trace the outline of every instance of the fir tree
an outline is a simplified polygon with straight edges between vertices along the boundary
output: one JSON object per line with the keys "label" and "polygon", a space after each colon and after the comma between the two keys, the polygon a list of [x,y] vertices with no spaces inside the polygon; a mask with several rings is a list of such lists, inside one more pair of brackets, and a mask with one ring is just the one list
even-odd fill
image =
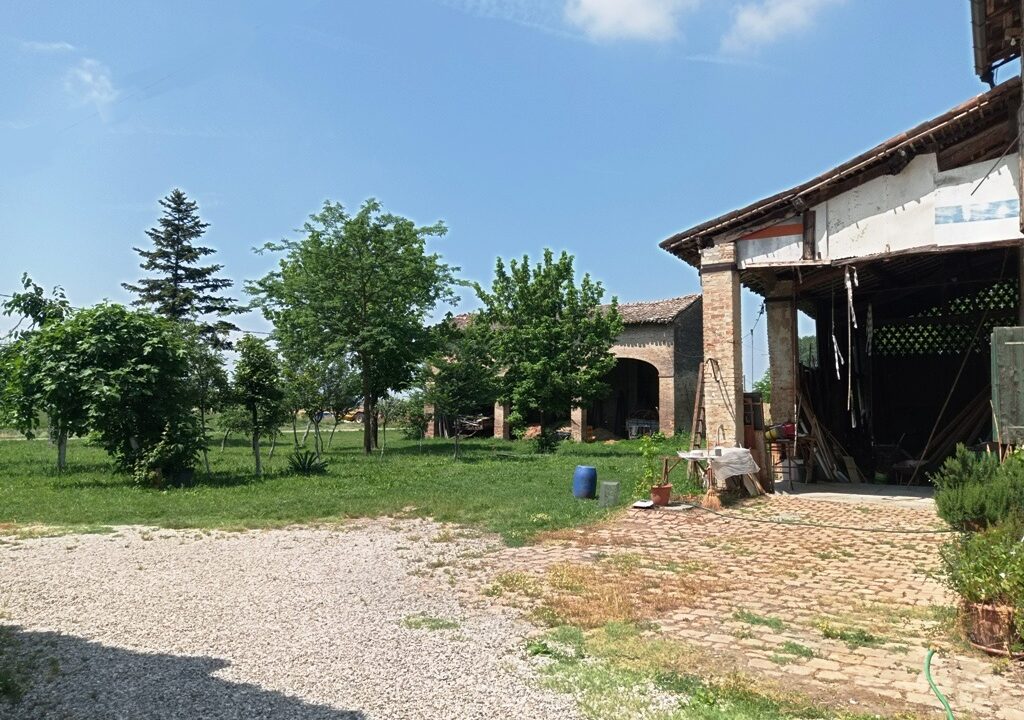
{"label": "fir tree", "polygon": [[156,276],[139,279],[137,285],[122,283],[124,288],[138,295],[133,305],[148,306],[157,314],[176,321],[191,321],[196,323],[203,338],[215,347],[225,347],[227,333],[238,328],[223,318],[241,310],[233,298],[221,296],[220,292],[232,286],[232,280],[216,276],[224,266],[216,264],[202,266],[198,264],[203,257],[215,253],[214,249],[192,244],[201,238],[209,225],[200,219],[196,202],[190,199],[178,188],[159,201],[164,210],[157,226],[146,231],[153,244],[153,250],[133,248],[143,259],[140,268]]}

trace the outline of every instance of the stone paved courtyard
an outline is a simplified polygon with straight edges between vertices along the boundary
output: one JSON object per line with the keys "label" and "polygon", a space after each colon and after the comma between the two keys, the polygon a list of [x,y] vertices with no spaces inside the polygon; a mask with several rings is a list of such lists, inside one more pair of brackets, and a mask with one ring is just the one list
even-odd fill
{"label": "stone paved courtyard", "polygon": [[[553,534],[534,546],[506,550],[499,561],[503,571],[523,571],[542,580],[558,568],[577,566],[608,567],[607,562],[627,559],[654,580],[644,592],[657,593],[677,575],[686,574],[703,592],[654,605],[650,617],[661,634],[708,650],[737,670],[838,705],[932,717],[940,706],[929,690],[922,668],[928,646],[937,647],[932,673],[960,717],[1024,720],[1024,675],[1020,667],[986,657],[957,639],[953,596],[940,582],[938,549],[949,535],[921,532],[944,529],[931,504],[832,502],[789,496],[769,496],[724,509],[724,517],[700,510],[632,510],[611,524]],[[879,529],[883,532],[805,526],[797,523]]]}

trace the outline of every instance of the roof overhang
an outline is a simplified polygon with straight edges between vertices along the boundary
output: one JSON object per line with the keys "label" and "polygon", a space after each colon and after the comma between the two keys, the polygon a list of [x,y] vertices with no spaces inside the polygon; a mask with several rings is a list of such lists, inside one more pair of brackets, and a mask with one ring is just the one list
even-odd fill
{"label": "roof overhang", "polygon": [[[678,233],[661,242],[660,246],[695,267],[700,267],[700,249],[715,241],[730,240],[780,220],[798,215],[805,210],[884,174],[898,175],[916,155],[941,151],[997,128],[1001,124],[1007,129],[1015,119],[1021,96],[1021,79],[1015,76],[1003,84],[911,129],[804,183]],[[990,145],[976,160],[997,155],[1007,144],[1003,133],[997,135],[995,152]],[[1015,125],[1011,136],[1016,137]]]}
{"label": "roof overhang", "polygon": [[994,73],[995,69],[1021,55],[1021,0],[971,0],[971,20],[974,54],[975,72],[985,83],[994,84]]}

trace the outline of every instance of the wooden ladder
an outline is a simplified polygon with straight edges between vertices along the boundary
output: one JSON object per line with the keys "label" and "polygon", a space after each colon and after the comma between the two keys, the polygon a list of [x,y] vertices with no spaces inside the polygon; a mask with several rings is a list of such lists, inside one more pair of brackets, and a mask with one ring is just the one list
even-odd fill
{"label": "wooden ladder", "polygon": [[[702,446],[706,442],[707,436],[705,410],[703,400],[703,391],[705,363],[702,361],[699,367],[696,386],[694,406],[690,438],[690,451],[694,450]],[[694,470],[695,461],[687,461],[687,476],[691,477]]]}

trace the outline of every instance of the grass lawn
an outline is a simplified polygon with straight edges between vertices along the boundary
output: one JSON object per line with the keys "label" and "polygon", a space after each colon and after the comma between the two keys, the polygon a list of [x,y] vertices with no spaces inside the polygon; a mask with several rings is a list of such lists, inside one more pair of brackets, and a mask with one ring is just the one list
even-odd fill
{"label": "grass lawn", "polygon": [[[326,455],[330,463],[327,474],[319,476],[290,475],[287,464],[291,435],[282,436],[273,460],[265,461],[266,477],[254,478],[251,454],[245,438],[232,438],[223,454],[217,446],[210,450],[211,477],[198,470],[194,487],[159,491],[135,486],[129,477],[116,473],[104,452],[79,439],[69,442],[68,471],[59,476],[55,469],[55,447],[45,440],[0,439],[0,524],[94,527],[118,524],[141,524],[179,528],[253,528],[381,515],[425,515],[443,521],[475,525],[501,534],[510,545],[528,542],[535,533],[599,520],[609,514],[593,501],[575,500],[571,494],[571,477],[577,464],[597,466],[599,480],[621,480],[624,505],[641,470],[638,443],[626,441],[610,445],[563,442],[555,455],[536,455],[527,442],[505,442],[489,439],[463,441],[461,460],[453,461],[450,440],[432,440],[421,443],[402,439],[400,432],[390,430],[384,455],[363,456],[359,431],[339,431]],[[683,446],[683,438],[666,441],[666,449]]]}

